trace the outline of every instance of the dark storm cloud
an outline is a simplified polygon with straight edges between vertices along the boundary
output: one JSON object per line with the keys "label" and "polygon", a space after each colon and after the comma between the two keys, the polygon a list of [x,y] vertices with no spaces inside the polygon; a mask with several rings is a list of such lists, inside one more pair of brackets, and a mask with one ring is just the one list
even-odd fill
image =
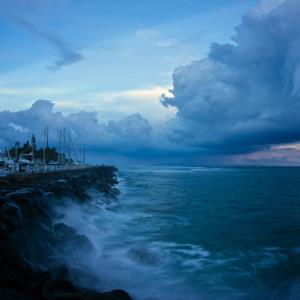
{"label": "dark storm cloud", "polygon": [[172,106],[178,109],[177,117],[168,125],[172,128],[169,138],[174,142],[204,149],[211,152],[235,153],[251,151],[264,148],[274,144],[300,141],[300,2],[296,0],[286,0],[283,4],[265,14],[252,13],[243,17],[242,22],[236,29],[236,33],[231,44],[212,44],[207,58],[193,62],[189,65],[176,69],[173,75],[173,98],[162,97],[162,103],[167,106]]}
{"label": "dark storm cloud", "polygon": [[78,49],[74,48],[74,47],[57,36],[53,34],[46,32],[42,31],[34,25],[29,22],[16,18],[12,18],[14,22],[18,24],[23,28],[29,31],[47,42],[53,46],[58,52],[59,56],[48,68],[51,70],[58,70],[64,66],[79,62],[79,61],[83,60],[83,56]]}

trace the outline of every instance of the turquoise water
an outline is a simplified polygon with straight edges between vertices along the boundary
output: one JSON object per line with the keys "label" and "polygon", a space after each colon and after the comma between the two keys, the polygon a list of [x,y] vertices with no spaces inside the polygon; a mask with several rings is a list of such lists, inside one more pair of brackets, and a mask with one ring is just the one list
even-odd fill
{"label": "turquoise water", "polygon": [[137,299],[170,299],[174,300],[217,299],[300,299],[300,168],[225,168],[137,167],[120,169],[120,188],[122,192],[117,203],[109,203],[97,210],[86,209],[82,213],[82,224],[76,210],[76,224],[93,242],[97,247],[97,261],[102,268],[97,274],[101,280],[102,288],[125,288]]}

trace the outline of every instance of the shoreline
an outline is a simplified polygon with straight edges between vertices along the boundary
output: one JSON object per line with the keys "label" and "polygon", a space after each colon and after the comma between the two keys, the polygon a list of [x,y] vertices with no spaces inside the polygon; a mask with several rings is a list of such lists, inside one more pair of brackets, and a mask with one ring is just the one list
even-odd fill
{"label": "shoreline", "polygon": [[66,266],[60,258],[61,254],[68,248],[76,261],[76,252],[79,244],[83,251],[93,250],[93,244],[84,236],[77,233],[75,229],[62,223],[54,223],[56,205],[63,205],[67,198],[79,203],[87,203],[91,199],[87,192],[89,188],[95,189],[107,198],[115,199],[120,191],[115,187],[118,182],[116,175],[117,168],[108,166],[100,166],[81,169],[60,171],[59,172],[9,175],[5,177],[0,177],[0,293],[6,299],[42,299],[49,300],[68,299],[131,300],[132,298],[124,290],[116,290],[108,292],[100,292],[84,289],[74,285],[74,278],[76,274],[76,270]]}

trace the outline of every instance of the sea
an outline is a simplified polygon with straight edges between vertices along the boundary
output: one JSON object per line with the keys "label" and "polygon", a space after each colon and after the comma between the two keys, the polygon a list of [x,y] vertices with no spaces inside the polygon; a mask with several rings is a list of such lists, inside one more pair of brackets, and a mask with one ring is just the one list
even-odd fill
{"label": "sea", "polygon": [[192,167],[170,166],[134,166],[136,167],[120,167],[118,188],[121,192],[117,199],[110,201],[91,189],[93,204],[84,205],[70,204],[63,213],[63,221],[76,229],[91,240],[96,250],[83,256],[80,266],[84,272],[93,275],[93,280],[82,279],[81,285],[101,290],[122,289],[128,291],[135,300],[208,300],[216,299],[269,300],[295,300],[300,299],[300,168],[294,167]]}

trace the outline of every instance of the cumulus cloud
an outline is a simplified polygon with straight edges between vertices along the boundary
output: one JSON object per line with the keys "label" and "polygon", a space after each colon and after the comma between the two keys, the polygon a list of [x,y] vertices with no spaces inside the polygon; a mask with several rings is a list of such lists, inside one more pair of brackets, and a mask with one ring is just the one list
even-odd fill
{"label": "cumulus cloud", "polygon": [[13,145],[15,141],[24,141],[30,138],[32,133],[36,135],[38,140],[39,146],[43,146],[43,139],[42,135],[44,127],[49,126],[50,132],[50,143],[55,147],[58,142],[58,131],[66,128],[68,133],[72,138],[74,144],[85,146],[91,149],[108,149],[121,152],[132,151],[144,148],[151,147],[152,137],[152,128],[146,119],[139,114],[134,114],[126,117],[118,121],[110,121],[107,123],[102,123],[98,121],[97,112],[87,112],[83,111],[65,116],[58,112],[54,112],[54,105],[51,101],[43,100],[38,100],[28,109],[16,112],[4,111],[0,112],[0,146],[4,147]]}
{"label": "cumulus cloud", "polygon": [[300,2],[296,0],[287,0],[264,14],[251,13],[243,17],[241,24],[237,27],[235,35],[229,44],[212,44],[207,58],[193,62],[189,65],[176,69],[173,75],[173,97],[162,96],[162,103],[166,106],[175,107],[178,111],[176,116],[169,125],[172,130],[168,137],[174,142],[202,148],[210,152],[233,153],[247,152],[265,148],[275,144],[295,142],[300,140],[300,17]]}
{"label": "cumulus cloud", "polygon": [[83,56],[78,49],[77,49],[57,36],[53,34],[48,32],[42,31],[31,23],[27,21],[21,19],[13,18],[14,21],[25,29],[29,31],[47,42],[53,46],[58,52],[59,56],[52,64],[53,65],[48,66],[48,69],[53,70],[58,70],[64,66],[79,62],[79,61],[83,60]]}

